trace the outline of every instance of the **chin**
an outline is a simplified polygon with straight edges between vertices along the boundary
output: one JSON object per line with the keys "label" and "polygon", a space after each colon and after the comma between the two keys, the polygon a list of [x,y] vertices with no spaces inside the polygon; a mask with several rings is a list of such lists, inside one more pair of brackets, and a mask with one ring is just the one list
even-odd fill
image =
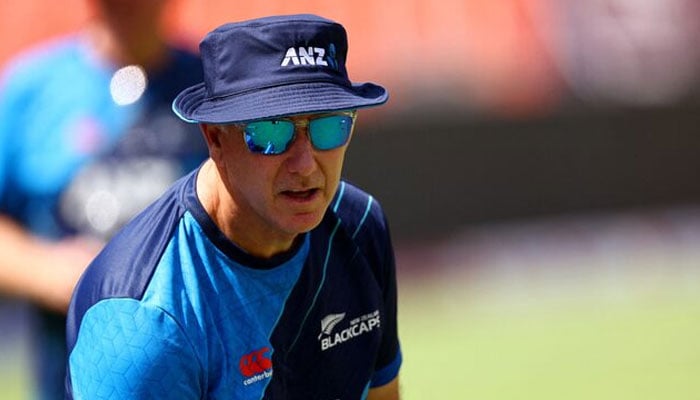
{"label": "chin", "polygon": [[299,214],[292,216],[288,224],[289,231],[296,234],[305,233],[313,229],[318,226],[321,222],[323,218],[324,213],[314,212],[315,213]]}

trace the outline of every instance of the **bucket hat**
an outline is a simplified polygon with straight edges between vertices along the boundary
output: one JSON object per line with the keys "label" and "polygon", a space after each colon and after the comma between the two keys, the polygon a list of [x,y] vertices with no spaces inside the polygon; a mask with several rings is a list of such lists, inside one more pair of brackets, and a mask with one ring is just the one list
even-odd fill
{"label": "bucket hat", "polygon": [[348,48],[347,35],[343,26],[331,20],[310,14],[267,17],[223,25],[208,33],[199,45],[204,73],[204,81],[182,91],[173,101],[173,110],[183,120],[193,123],[232,123],[299,114],[316,113],[369,107],[386,103],[388,95],[384,88],[373,83],[354,83],[350,81],[345,65]]}

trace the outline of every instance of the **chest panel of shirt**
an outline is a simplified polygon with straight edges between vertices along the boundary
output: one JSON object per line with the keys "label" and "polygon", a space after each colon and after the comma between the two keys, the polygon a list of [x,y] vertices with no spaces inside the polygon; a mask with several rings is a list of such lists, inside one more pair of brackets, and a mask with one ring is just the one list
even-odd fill
{"label": "chest panel of shirt", "polygon": [[[304,248],[284,266],[272,271],[251,270],[233,263],[213,248],[186,214],[187,227],[179,229],[195,231],[178,234],[179,239],[170,245],[143,300],[158,304],[182,323],[204,366],[202,387],[208,388],[208,398],[261,399],[266,389],[266,399],[306,399],[310,398],[359,399],[371,376],[381,336],[381,293],[371,272],[353,244],[340,232],[323,232],[314,232],[307,241],[308,257]],[[333,326],[325,333],[322,324],[330,316],[336,316]],[[168,264],[182,268],[163,268]],[[306,258],[302,269],[298,262]]]}
{"label": "chest panel of shirt", "polygon": [[371,378],[383,332],[381,322],[384,312],[382,304],[382,291],[372,270],[359,250],[333,218],[327,215],[322,224],[312,232],[310,256],[297,284],[291,292],[284,311],[272,334],[271,343],[275,350],[272,356],[274,374],[266,389],[264,399],[360,399]]}
{"label": "chest panel of shirt", "polygon": [[95,64],[84,55],[84,50],[76,46],[70,49],[70,56],[56,56],[50,60],[54,72],[41,74],[43,83],[32,87],[32,100],[23,104],[23,109],[15,111],[23,122],[21,127],[23,134],[17,144],[14,156],[16,163],[16,184],[33,193],[55,193],[70,177],[78,167],[117,140],[120,133],[133,122],[139,111],[139,106],[119,107],[112,101],[109,90],[110,76],[107,70]]}
{"label": "chest panel of shirt", "polygon": [[282,265],[272,270],[258,270],[245,267],[228,258],[210,243],[190,214],[186,213],[175,237],[168,247],[143,298],[143,302],[155,304],[164,309],[182,326],[189,342],[193,345],[203,368],[200,387],[207,388],[207,398],[260,399],[266,382],[272,373],[271,366],[267,364],[273,351],[269,338],[286,300],[297,279],[309,249],[308,238],[296,255]]}

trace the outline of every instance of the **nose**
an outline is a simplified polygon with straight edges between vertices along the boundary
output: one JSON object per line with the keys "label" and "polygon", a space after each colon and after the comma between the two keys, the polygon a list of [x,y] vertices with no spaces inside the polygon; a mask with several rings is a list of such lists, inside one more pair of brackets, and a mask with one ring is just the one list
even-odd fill
{"label": "nose", "polygon": [[308,127],[304,126],[297,126],[295,138],[291,146],[286,153],[288,156],[286,160],[286,165],[289,172],[294,174],[298,174],[304,176],[309,176],[314,172],[317,166],[315,156],[315,150],[311,143],[307,133]]}

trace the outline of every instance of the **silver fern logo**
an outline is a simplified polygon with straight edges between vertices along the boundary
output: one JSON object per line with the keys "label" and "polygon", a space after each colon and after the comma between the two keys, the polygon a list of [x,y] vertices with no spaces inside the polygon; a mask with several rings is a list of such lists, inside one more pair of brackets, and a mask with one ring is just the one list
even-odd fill
{"label": "silver fern logo", "polygon": [[336,325],[344,319],[346,313],[340,313],[338,314],[330,314],[325,317],[321,320],[321,332],[318,336],[319,341],[323,335],[330,335]]}
{"label": "silver fern logo", "polygon": [[320,344],[321,350],[325,351],[334,347],[337,345],[342,344],[357,337],[376,330],[379,331],[381,327],[381,316],[379,310],[361,315],[359,317],[351,319],[336,331],[333,331],[339,323],[344,320],[346,314],[330,314],[321,320],[321,332],[318,337]]}

